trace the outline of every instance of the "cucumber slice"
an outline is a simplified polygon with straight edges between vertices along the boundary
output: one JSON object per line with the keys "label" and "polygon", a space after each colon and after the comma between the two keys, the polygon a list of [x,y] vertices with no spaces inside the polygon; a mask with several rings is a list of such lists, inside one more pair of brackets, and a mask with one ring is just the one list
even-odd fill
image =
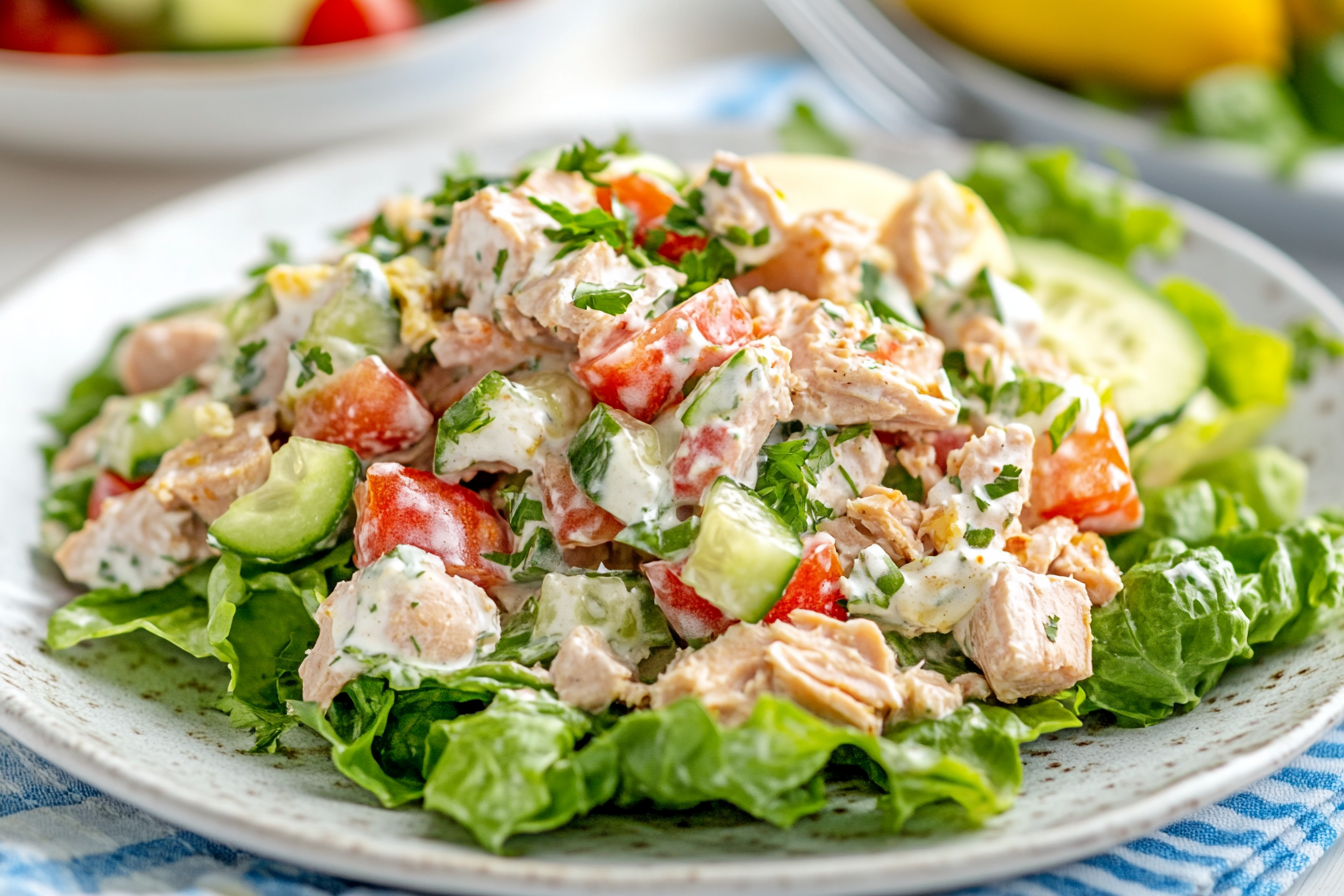
{"label": "cucumber slice", "polygon": [[599,629],[614,652],[636,664],[648,657],[654,648],[673,645],[673,640],[662,612],[656,607],[651,586],[641,576],[616,574],[572,575],[549,574],[543,579],[537,607],[532,644],[551,643],[558,645],[577,626],[584,625]]}
{"label": "cucumber slice", "polygon": [[1020,266],[1033,282],[1032,292],[1044,312],[1040,341],[1043,346],[1061,355],[1078,373],[1107,380],[1111,384],[1114,407],[1125,424],[1176,412],[1203,386],[1207,369],[1206,350],[1194,329],[1181,314],[1122,269],[1057,242],[1014,237],[1010,244]]}
{"label": "cucumber slice", "polygon": [[195,420],[195,409],[201,402],[186,399],[197,389],[197,382],[191,377],[184,377],[164,389],[129,397],[110,397],[105,408],[106,421],[99,436],[97,455],[97,464],[129,480],[143,479],[156,469],[163,454],[180,443],[197,435],[198,429]]}
{"label": "cucumber slice", "polygon": [[670,502],[671,488],[670,476],[662,461],[661,443],[654,427],[618,410],[599,404],[576,433],[567,452],[574,480],[593,502],[627,525],[654,520]]}
{"label": "cucumber slice", "polygon": [[726,477],[720,477],[710,489],[701,519],[700,530],[681,574],[682,580],[702,597],[731,617],[747,622],[757,622],[765,616],[782,595],[802,557],[802,546],[798,537],[773,509],[752,492]]}
{"label": "cucumber slice", "polygon": [[169,0],[168,7],[170,25],[173,37],[184,46],[205,48],[283,45],[297,42],[310,15],[317,4],[316,0]]}
{"label": "cucumber slice", "polygon": [[400,334],[400,315],[392,300],[389,282],[378,260],[364,253],[351,253],[342,260],[336,271],[340,284],[334,296],[316,312],[302,341],[307,344],[322,344],[333,339],[340,339],[382,356],[387,360],[398,351]]}
{"label": "cucumber slice", "polygon": [[357,454],[344,446],[294,436],[273,456],[268,480],[258,489],[237,499],[209,528],[209,539],[213,546],[264,561],[280,563],[299,558],[315,550],[338,529],[349,505],[361,467]]}

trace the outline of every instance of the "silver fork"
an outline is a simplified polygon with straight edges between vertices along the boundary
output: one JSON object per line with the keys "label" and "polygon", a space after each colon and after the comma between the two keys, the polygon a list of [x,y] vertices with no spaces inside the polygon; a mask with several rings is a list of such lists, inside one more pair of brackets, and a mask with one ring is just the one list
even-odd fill
{"label": "silver fork", "polygon": [[929,122],[967,136],[991,136],[1001,132],[993,116],[970,96],[949,72],[903,31],[922,35],[922,26],[895,7],[891,14],[901,19],[901,28],[868,0],[765,0],[774,13],[850,99],[886,130],[907,130],[911,111]]}

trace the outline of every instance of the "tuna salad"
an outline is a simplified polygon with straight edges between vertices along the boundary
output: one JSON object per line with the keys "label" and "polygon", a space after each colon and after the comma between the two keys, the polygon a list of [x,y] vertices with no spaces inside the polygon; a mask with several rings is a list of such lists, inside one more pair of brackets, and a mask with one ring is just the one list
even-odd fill
{"label": "tuna salad", "polygon": [[875,165],[829,156],[718,154],[691,172],[624,139],[539,151],[507,176],[447,173],[437,193],[391,197],[323,258],[295,260],[278,240],[237,296],[183,306],[128,327],[53,415],[43,545],[67,580],[88,589],[50,619],[52,649],[140,629],[229,667],[231,683],[216,705],[266,753],[285,739],[325,738],[337,769],[391,807],[413,802],[451,817],[494,852],[516,834],[549,831],[591,811],[682,810],[718,800],[780,827],[823,809],[836,780],[872,789],[885,829],[973,826],[1010,807],[1023,779],[1018,745],[1066,727],[1145,726],[1194,709],[1229,664],[1307,637],[1334,618],[1340,600],[1344,515],[1300,516],[1307,468],[1283,449],[1256,444],[1315,364],[1344,354],[1344,345],[1311,321],[1282,334],[1241,322],[1210,289],[1181,278],[1150,285],[1128,272],[1133,255],[1179,251],[1180,221],[1059,153],[983,146],[971,171],[906,179]]}

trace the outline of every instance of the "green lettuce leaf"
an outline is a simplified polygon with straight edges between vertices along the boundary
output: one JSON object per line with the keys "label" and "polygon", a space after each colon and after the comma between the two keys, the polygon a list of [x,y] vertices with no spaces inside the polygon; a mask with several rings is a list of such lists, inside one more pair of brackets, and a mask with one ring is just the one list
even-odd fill
{"label": "green lettuce leaf", "polygon": [[512,834],[550,830],[608,800],[615,789],[615,754],[609,746],[574,753],[575,745],[592,731],[592,718],[545,693],[501,692],[485,711],[433,724],[428,741],[432,765],[424,787],[424,806],[450,816],[469,830],[484,847],[499,853]]}
{"label": "green lettuce leaf", "polygon": [[209,582],[216,561],[210,560],[195,567],[164,588],[133,594],[124,586],[94,590],[82,595],[55,611],[48,623],[47,642],[53,651],[66,649],[86,640],[115,636],[137,630],[144,630],[164,639],[196,657],[214,656],[214,651],[206,635],[208,612],[206,597]]}
{"label": "green lettuce leaf", "polygon": [[1081,685],[1085,695],[1083,711],[1109,710],[1123,727],[1151,725],[1171,715],[1177,707],[1191,707],[1217,682],[1230,660],[1246,656],[1251,623],[1239,604],[1241,590],[1235,569],[1216,549],[1205,547],[1135,565],[1124,576],[1124,589],[1110,604],[1092,611],[1093,676]]}
{"label": "green lettuce leaf", "polygon": [[1169,207],[1134,200],[1122,179],[1103,179],[1085,171],[1077,154],[1069,148],[1020,149],[1003,144],[987,143],[978,146],[973,168],[962,182],[981,196],[1005,230],[1011,234],[1061,240],[1081,250],[1123,266],[1141,248],[1168,255],[1180,245],[1184,228]]}
{"label": "green lettuce leaf", "polygon": [[69,391],[65,405],[57,411],[45,415],[46,420],[59,436],[57,447],[63,446],[76,431],[97,417],[105,400],[109,397],[124,394],[124,389],[116,372],[115,353],[123,337],[129,332],[129,328],[123,328],[115,336],[106,354],[92,370],[76,382]]}
{"label": "green lettuce leaf", "polygon": [[1267,528],[1277,528],[1293,521],[1298,517],[1306,488],[1308,472],[1305,464],[1278,448],[1270,446],[1260,446],[1235,452],[1217,461],[1197,466],[1186,474],[1186,479],[1205,480],[1238,496],[1254,511],[1260,524]]}
{"label": "green lettuce leaf", "polygon": [[1189,547],[1203,547],[1219,536],[1258,529],[1259,524],[1256,515],[1244,503],[1226,490],[1203,480],[1198,480],[1144,493],[1145,520],[1139,529],[1122,537],[1111,549],[1111,557],[1121,569],[1125,570],[1146,559],[1153,544],[1164,539],[1175,539]]}

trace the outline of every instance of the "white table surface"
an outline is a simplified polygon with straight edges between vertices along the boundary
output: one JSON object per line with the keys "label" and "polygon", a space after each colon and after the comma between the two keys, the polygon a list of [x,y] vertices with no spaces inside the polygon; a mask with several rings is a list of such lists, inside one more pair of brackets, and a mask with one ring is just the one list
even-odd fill
{"label": "white table surface", "polygon": [[[588,37],[591,54],[573,46],[556,48],[556,58],[538,57],[529,61],[539,72],[563,58],[565,79],[538,77],[535,90],[524,96],[485,98],[466,120],[458,120],[448,136],[459,142],[473,135],[579,121],[591,122],[604,115],[628,121],[676,117],[676,108],[627,110],[621,101],[645,83],[664,81],[683,69],[747,54],[800,54],[798,46],[759,0],[682,0],[672,3],[643,0],[573,0],[599,6],[598,27]],[[82,165],[0,153],[0,296],[73,243],[131,215],[240,172],[238,168],[155,169]],[[1337,896],[1344,891],[1344,846],[1332,850],[1289,891],[1289,896]],[[1344,260],[1298,257],[1339,294],[1344,294]]]}

